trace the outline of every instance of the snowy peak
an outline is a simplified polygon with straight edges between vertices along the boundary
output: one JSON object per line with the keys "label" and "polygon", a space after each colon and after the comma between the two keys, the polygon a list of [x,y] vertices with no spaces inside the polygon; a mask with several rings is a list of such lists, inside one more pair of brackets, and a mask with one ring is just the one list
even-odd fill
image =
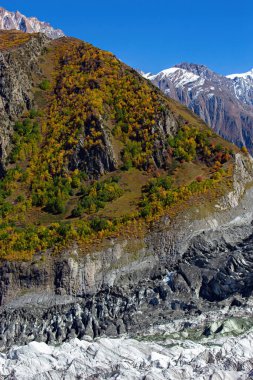
{"label": "snowy peak", "polygon": [[185,62],[174,66],[180,68],[206,79],[210,78],[215,74],[211,70],[206,67],[207,66],[191,63],[185,63]]}
{"label": "snowy peak", "polygon": [[178,87],[187,85],[194,82],[201,80],[200,76],[197,75],[193,73],[182,68],[177,67],[173,67],[168,69],[163,70],[157,74],[156,75],[148,74],[143,75],[148,79],[155,82],[159,82],[163,81],[163,83],[167,83],[165,82],[170,81],[175,85]]}
{"label": "snowy peak", "polygon": [[232,74],[227,76],[223,76],[211,70],[206,66],[197,64],[184,62],[168,69],[163,70],[157,74],[143,74],[144,77],[150,80],[169,96],[174,97],[179,100],[175,94],[179,92],[178,89],[183,89],[191,92],[193,97],[205,94],[209,97],[213,95],[213,93],[222,93],[228,97],[232,96],[244,104],[252,106],[253,104],[253,69],[245,73],[239,74]]}
{"label": "snowy peak", "polygon": [[236,74],[227,76],[223,76],[211,70],[206,66],[192,63],[182,63],[170,68],[166,69],[156,74],[145,74],[144,77],[150,80],[168,96],[180,102],[188,107],[197,114],[218,133],[222,136],[240,146],[245,145],[253,155],[253,70],[243,74]]}
{"label": "snowy peak", "polygon": [[182,68],[204,79],[210,83],[220,86],[221,84],[227,86],[228,88],[231,84],[229,80],[225,77],[209,69],[207,66],[198,64],[188,63],[183,63],[175,66],[181,68]]}
{"label": "snowy peak", "polygon": [[238,74],[232,74],[227,76],[233,83],[234,90],[236,95],[237,99],[248,105],[253,106],[253,69],[249,71],[244,73]]}
{"label": "snowy peak", "polygon": [[249,71],[244,73],[238,74],[231,74],[226,77],[230,79],[242,78],[244,79],[253,78],[253,69],[252,69]]}
{"label": "snowy peak", "polygon": [[10,12],[0,6],[0,30],[9,30],[14,29],[29,33],[36,33],[40,32],[46,34],[50,38],[55,39],[64,36],[64,33],[59,29],[54,29],[50,24],[43,22],[39,21],[38,19],[34,17],[28,18],[17,11],[15,12]]}
{"label": "snowy peak", "polygon": [[222,82],[227,84],[227,86],[231,85],[230,80],[218,74],[211,70],[206,66],[192,63],[181,63],[171,68],[163,70],[155,75],[146,74],[145,77],[153,81],[156,80],[165,80],[167,79],[173,82],[176,87],[182,86],[186,86],[194,84],[194,86],[200,86],[207,85],[212,86],[214,83],[219,86]]}

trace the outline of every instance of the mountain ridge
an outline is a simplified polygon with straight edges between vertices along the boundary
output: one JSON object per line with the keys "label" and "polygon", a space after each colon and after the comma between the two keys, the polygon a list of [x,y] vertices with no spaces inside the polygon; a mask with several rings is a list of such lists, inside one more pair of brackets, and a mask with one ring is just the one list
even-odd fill
{"label": "mountain ridge", "polygon": [[38,32],[46,34],[50,38],[54,39],[59,38],[64,36],[63,30],[58,29],[54,29],[49,23],[40,21],[34,17],[27,17],[22,14],[18,11],[14,12],[11,12],[0,6],[0,30],[9,30],[14,29],[29,33],[38,33]]}
{"label": "mountain ridge", "polygon": [[203,65],[183,63],[170,68],[163,70],[157,74],[144,74],[144,77],[150,80],[167,95],[187,106],[198,115],[221,136],[236,144],[240,147],[245,146],[253,153],[253,85],[253,78],[247,73],[241,75],[223,76],[214,72]]}

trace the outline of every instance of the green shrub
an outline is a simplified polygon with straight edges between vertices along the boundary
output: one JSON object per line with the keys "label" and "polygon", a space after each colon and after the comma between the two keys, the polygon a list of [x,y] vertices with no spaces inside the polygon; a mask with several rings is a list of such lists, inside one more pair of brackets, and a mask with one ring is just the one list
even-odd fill
{"label": "green shrub", "polygon": [[45,207],[46,211],[56,215],[65,212],[65,201],[59,196],[55,198],[53,198],[48,200],[48,202]]}
{"label": "green shrub", "polygon": [[45,79],[45,80],[42,81],[39,85],[40,89],[44,91],[46,91],[50,89],[51,89],[51,85],[50,81]]}
{"label": "green shrub", "polygon": [[19,195],[16,199],[16,202],[20,203],[24,201],[25,199],[23,195]]}
{"label": "green shrub", "polygon": [[87,222],[83,222],[83,220],[79,225],[77,229],[78,236],[82,238],[86,238],[85,237],[90,235],[91,234],[91,230],[90,226]]}
{"label": "green shrub", "polygon": [[3,219],[4,218],[13,210],[13,206],[12,204],[8,202],[4,202],[0,207],[0,215]]}
{"label": "green shrub", "polygon": [[71,215],[74,217],[78,217],[84,213],[92,213],[97,211],[100,209],[105,207],[106,203],[110,202],[120,197],[123,193],[123,191],[118,183],[120,178],[114,175],[113,177],[104,181],[100,182],[96,182],[92,185],[81,188],[81,198],[77,207],[73,210]]}
{"label": "green shrub", "polygon": [[91,227],[95,232],[99,232],[100,231],[105,230],[109,227],[109,223],[107,219],[99,218],[100,217],[95,217],[91,222]]}
{"label": "green shrub", "polygon": [[133,167],[133,163],[132,160],[128,159],[126,159],[125,158],[124,163],[122,167],[122,171],[123,170],[127,171]]}
{"label": "green shrub", "polygon": [[125,147],[122,152],[123,169],[126,170],[130,169],[132,166],[141,167],[142,167],[143,164],[145,160],[144,161],[144,157],[142,154],[143,150],[141,142],[128,140]]}
{"label": "green shrub", "polygon": [[82,205],[80,203],[77,207],[72,210],[71,216],[74,217],[79,217],[84,213],[84,209]]}

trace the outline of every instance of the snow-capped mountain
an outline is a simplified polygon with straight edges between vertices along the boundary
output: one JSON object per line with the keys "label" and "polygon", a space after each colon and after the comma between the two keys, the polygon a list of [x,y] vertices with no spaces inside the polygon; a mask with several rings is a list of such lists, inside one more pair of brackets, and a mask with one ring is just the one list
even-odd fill
{"label": "snow-capped mountain", "polygon": [[227,78],[231,79],[233,81],[235,93],[236,97],[241,101],[247,104],[252,105],[253,105],[253,69],[245,73],[228,75]]}
{"label": "snow-capped mountain", "polygon": [[39,21],[38,19],[34,17],[28,18],[19,12],[10,12],[0,6],[0,30],[6,30],[15,29],[20,30],[24,32],[33,33],[40,32],[45,34],[49,37],[53,39],[59,38],[65,35],[60,29],[54,29],[49,23]]}
{"label": "snow-capped mountain", "polygon": [[222,136],[240,146],[245,145],[253,154],[253,70],[243,74],[237,74],[226,76],[219,75],[205,66],[196,64],[183,63],[162,71],[157,74],[142,74],[145,78],[150,80],[167,95],[184,104],[197,114],[206,122],[218,133]]}

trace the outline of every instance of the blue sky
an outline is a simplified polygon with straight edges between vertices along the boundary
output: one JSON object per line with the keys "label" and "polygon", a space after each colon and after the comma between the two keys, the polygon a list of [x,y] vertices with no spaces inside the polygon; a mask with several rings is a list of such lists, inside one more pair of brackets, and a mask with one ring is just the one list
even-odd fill
{"label": "blue sky", "polygon": [[155,0],[93,0],[88,1],[74,0],[70,1],[62,0],[25,1],[15,0],[3,0],[0,5],[12,11],[17,9],[28,16],[35,16],[44,21],[48,21],[54,26],[63,29],[66,34],[80,38],[104,49],[111,51],[128,64],[148,72],[156,72],[184,61],[196,63],[201,63],[222,74],[227,74],[247,71],[253,67],[253,0],[235,0]]}

